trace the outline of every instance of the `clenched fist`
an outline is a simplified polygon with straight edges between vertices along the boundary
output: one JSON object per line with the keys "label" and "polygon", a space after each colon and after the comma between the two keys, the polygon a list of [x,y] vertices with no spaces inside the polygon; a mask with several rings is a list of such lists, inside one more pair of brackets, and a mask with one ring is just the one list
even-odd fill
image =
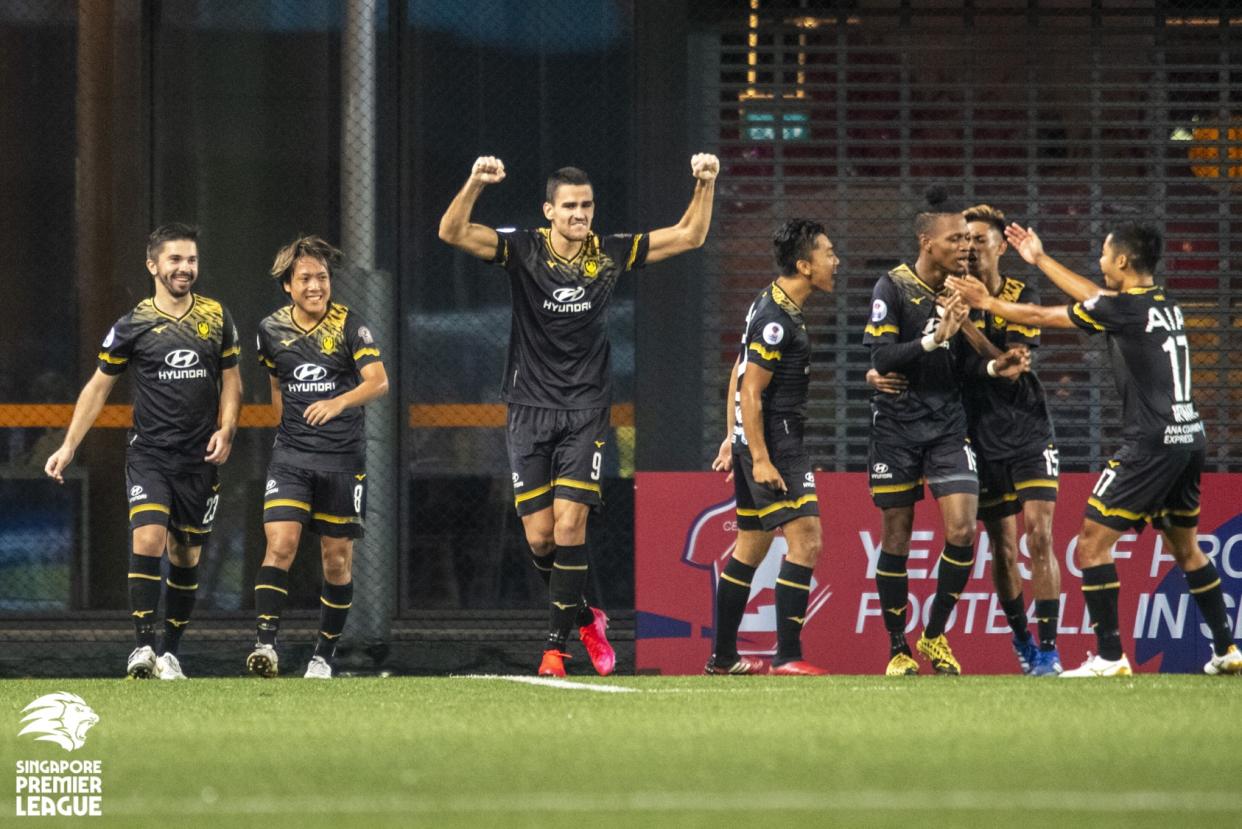
{"label": "clenched fist", "polygon": [[487,185],[498,183],[504,180],[506,174],[503,162],[498,158],[490,156],[482,156],[477,158],[472,167],[470,178],[475,181]]}
{"label": "clenched fist", "polygon": [[714,180],[719,173],[719,160],[715,155],[707,153],[698,153],[691,157],[692,176],[701,181],[709,182]]}

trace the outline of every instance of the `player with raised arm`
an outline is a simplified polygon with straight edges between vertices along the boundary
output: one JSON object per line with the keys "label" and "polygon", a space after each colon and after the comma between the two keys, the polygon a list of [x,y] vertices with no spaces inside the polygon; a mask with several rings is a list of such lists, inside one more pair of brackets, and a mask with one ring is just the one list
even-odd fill
{"label": "player with raised arm", "polygon": [[778,650],[768,672],[775,675],[821,675],[828,672],[802,659],[801,639],[812,583],[812,574],[821,552],[822,536],[812,465],[803,444],[805,410],[809,395],[811,346],[801,308],[814,292],[832,292],[838,259],[821,223],[794,218],[780,227],[773,236],[778,278],[762,290],[748,310],[737,361],[729,382],[731,457],[714,461],[713,468],[733,473],[738,531],[736,546],[717,584],[713,652],[704,669],[707,674],[755,674],[763,669],[762,659],[738,653],[737,638],[756,570],[767,555],[776,530],[781,528],[789,545],[775,585]]}
{"label": "player with raised arm", "polygon": [[506,269],[512,296],[511,331],[502,394],[508,404],[507,439],[516,506],[535,567],[549,586],[550,630],[538,673],[563,677],[567,637],[575,623],[596,672],[606,676],[615,666],[615,652],[606,639],[606,614],[588,605],[583,595],[588,573],[586,530],[589,511],[601,508],[602,451],[608,436],[611,398],[610,348],[606,327],[606,309],[620,275],[702,246],[709,229],[718,161],[714,155],[698,154],[690,159],[695,188],[688,207],[678,224],[644,233],[601,236],[591,230],[596,201],[589,178],[582,170],[566,166],[547,179],[543,209],[548,228],[500,232],[470,220],[474,205],[485,187],[505,180],[504,164],[493,156],[476,159],[469,178],[445,211],[439,226],[439,238],[458,249]]}
{"label": "player with raised arm", "polygon": [[1132,668],[1122,649],[1118,605],[1120,582],[1111,549],[1122,534],[1150,523],[1162,533],[1213,636],[1212,654],[1204,669],[1207,674],[1242,674],[1242,655],[1234,642],[1217,570],[1197,542],[1201,474],[1206,454],[1204,429],[1192,397],[1189,342],[1182,310],[1162,286],[1155,284],[1154,273],[1162,253],[1162,234],[1152,226],[1129,223],[1114,228],[1105,238],[1099,263],[1104,278],[1105,290],[1047,255],[1037,234],[1012,223],[1006,230],[1007,239],[1027,262],[1037,267],[1075,302],[1057,307],[1021,304],[992,295],[977,279],[951,279],[949,285],[973,306],[1022,325],[1063,328],[1077,327],[1090,334],[1105,333],[1109,355],[1123,406],[1123,446],[1109,460],[1089,498],[1076,549],[1084,595],[1099,647],[1079,668],[1062,672],[1061,677],[1130,676]]}
{"label": "player with raised arm", "polygon": [[354,540],[363,537],[366,508],[365,405],[388,393],[388,381],[379,343],[358,312],[331,300],[332,270],[341,253],[318,236],[304,236],[283,247],[277,254],[270,272],[290,297],[290,303],[261,321],[258,336],[258,359],[269,370],[272,404],[281,414],[267,476],[263,518],[267,547],[255,584],[257,642],[245,662],[249,673],[264,677],[277,676],[279,661],[275,645],[293,563],[304,527],[320,536],[323,574],[318,635],[305,678],[331,679],[336,645],[344,629],[353,598],[352,567]]}
{"label": "player with raised arm", "polygon": [[[126,480],[131,536],[128,576],[129,609],[135,626],[136,645],[126,663],[129,678],[186,679],[176,654],[195,605],[200,555],[210,535],[220,497],[218,467],[229,458],[238,423],[242,387],[238,362],[240,348],[231,314],[218,302],[193,292],[199,266],[196,228],[172,222],[156,228],[147,239],[146,266],[154,285],[153,294],[116,322],[101,345],[97,369],[80,394],[62,446],[46,461],[45,472],[59,482],[122,373],[132,366],[134,381],[133,423],[126,452]],[[156,614],[164,582],[164,631],[157,655]],[[168,575],[161,577],[161,558],[168,551]]]}
{"label": "player with raised arm", "polygon": [[[973,240],[962,214],[954,212],[925,212],[916,216],[915,229],[920,252],[913,268],[902,263],[877,280],[863,342],[871,348],[872,366],[881,376],[899,373],[905,377],[905,390],[893,395],[879,391],[873,396],[868,466],[872,499],[883,514],[883,540],[876,568],[877,587],[891,650],[886,675],[911,675],[919,672],[905,636],[908,602],[907,561],[916,502],[922,499],[925,479],[939,503],[946,541],[939,563],[937,587],[926,625],[916,646],[937,673],[958,674],[962,670],[945,637],[944,627],[969,577],[972,564],[978,490],[974,449],[968,439],[960,376],[965,355],[958,333],[969,317],[966,304],[943,288],[948,275],[965,272]],[[1026,358],[1013,348],[991,363],[992,371],[1021,371]]]}

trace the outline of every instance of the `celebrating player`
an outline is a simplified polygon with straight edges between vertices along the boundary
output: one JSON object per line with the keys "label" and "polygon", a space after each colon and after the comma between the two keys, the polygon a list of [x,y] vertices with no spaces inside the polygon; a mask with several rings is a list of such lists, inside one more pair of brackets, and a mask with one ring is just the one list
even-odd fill
{"label": "celebrating player", "polygon": [[[957,674],[962,672],[943,631],[972,568],[978,489],[975,455],[968,436],[959,375],[964,358],[961,341],[954,339],[969,314],[965,302],[943,290],[946,277],[966,270],[973,240],[963,215],[955,212],[925,212],[915,219],[920,252],[913,269],[903,263],[879,279],[873,291],[872,311],[863,341],[872,349],[872,367],[882,376],[898,371],[907,378],[906,390],[896,395],[877,392],[873,397],[868,466],[872,499],[883,512],[883,541],[875,573],[890,648],[887,675],[909,675],[919,673],[905,636],[908,595],[907,561],[916,501],[922,499],[924,478],[939,502],[946,542],[940,558],[937,587],[925,628],[916,645],[937,673]],[[990,362],[993,372],[1010,372],[1023,366],[1026,358],[1014,348]]]}
{"label": "celebrating player", "polygon": [[[1052,520],[1056,497],[1059,465],[1052,425],[1042,385],[1034,374],[1025,372],[1012,379],[991,377],[979,358],[967,362],[982,366],[982,370],[967,369],[964,390],[969,435],[979,463],[980,495],[978,514],[988,531],[993,561],[992,575],[1000,603],[1013,632],[1013,646],[1023,673],[1039,676],[1056,675],[1061,669],[1056,643],[1060,603],[1060,574],[1052,549]],[[969,257],[969,272],[983,281],[991,294],[1028,302],[1038,302],[1034,289],[1021,280],[1000,276],[999,259],[1007,249],[1004,237],[1004,213],[988,205],[979,205],[963,211],[973,241]],[[974,324],[981,327],[985,362],[1010,347],[1036,348],[1039,343],[1039,329],[1018,324],[985,312]],[[1031,561],[1038,634],[1038,645],[1030,634],[1017,559],[1018,538],[1016,514],[1022,513]],[[868,372],[868,382],[893,394],[905,389],[905,377],[895,372],[881,379],[874,369]],[[964,335],[973,331],[964,325]]]}
{"label": "celebrating player", "polygon": [[320,536],[323,571],[319,633],[304,677],[326,679],[333,676],[332,660],[351,606],[353,541],[364,535],[366,492],[364,411],[362,407],[387,393],[388,382],[379,344],[357,312],[331,300],[331,272],[341,253],[319,237],[306,235],[279,250],[270,273],[280,281],[291,302],[260,322],[257,356],[270,372],[272,405],[280,410],[281,418],[268,471],[264,504],[265,556],[256,578],[257,643],[245,662],[250,673],[269,678],[278,675],[276,639],[288,588],[288,576],[304,526]]}
{"label": "celebrating player", "polygon": [[558,170],[547,179],[543,212],[550,227],[504,233],[471,221],[472,208],[485,187],[505,179],[504,163],[490,155],[476,159],[466,184],[451,202],[440,222],[439,237],[459,250],[501,266],[508,272],[512,298],[512,319],[503,397],[508,402],[507,439],[516,505],[535,566],[549,586],[550,631],[538,674],[563,677],[567,637],[575,622],[596,671],[604,676],[613,670],[616,656],[605,636],[607,616],[600,610],[589,606],[583,596],[588,574],[586,527],[589,510],[601,508],[601,454],[608,436],[611,381],[605,311],[621,274],[702,246],[709,228],[718,160],[710,154],[697,154],[690,161],[696,186],[686,213],[676,225],[644,233],[598,236],[591,228],[596,203],[588,174],[572,166]]}
{"label": "celebrating player", "polygon": [[1052,307],[1016,303],[993,295],[975,279],[954,279],[948,284],[973,306],[1021,325],[1064,328],[1078,327],[1090,334],[1104,332],[1123,408],[1123,446],[1108,462],[1088,501],[1076,548],[1085,600],[1095,629],[1098,649],[1079,668],[1063,672],[1062,677],[1129,676],[1132,668],[1122,649],[1118,609],[1120,582],[1111,549],[1122,534],[1150,522],[1161,531],[1213,636],[1213,652],[1204,669],[1207,674],[1242,674],[1242,655],[1234,643],[1217,570],[1197,544],[1201,472],[1205,459],[1205,433],[1191,394],[1191,358],[1182,310],[1163,288],[1154,283],[1154,272],[1162,253],[1162,237],[1155,227],[1130,223],[1118,226],[1105,238],[1099,263],[1104,276],[1105,290],[1046,255],[1036,233],[1012,223],[1006,230],[1007,239],[1027,262],[1036,266],[1075,301],[1073,305]]}
{"label": "celebrating player", "polygon": [[776,528],[782,528],[789,546],[775,585],[778,649],[768,673],[780,675],[822,675],[827,671],[803,660],[800,637],[807,610],[813,571],[821,551],[821,531],[812,465],[803,445],[805,409],[809,393],[811,347],[802,313],[803,305],[814,291],[832,292],[838,259],[821,223],[794,218],[778,229],[773,238],[779,277],[762,291],[749,308],[739,354],[729,385],[731,447],[723,447],[712,468],[734,473],[738,535],[736,546],[717,583],[714,650],[704,669],[707,674],[755,674],[763,668],[760,658],[738,654],[737,637],[755,572],[768,553]]}
{"label": "celebrating player", "polygon": [[[176,653],[196,601],[199,558],[209,537],[219,501],[218,466],[228,460],[237,426],[241,397],[237,331],[227,310],[219,303],[191,291],[198,277],[197,229],[173,222],[154,229],[147,241],[146,266],[153,280],[154,294],[117,321],[101,344],[97,369],[80,394],[62,446],[48,458],[44,471],[59,482],[122,372],[134,365],[133,423],[126,451],[126,482],[131,534],[128,580],[129,607],[135,627],[136,646],[128,658],[126,672],[132,678],[185,679]],[[163,580],[165,619],[161,651],[157,657],[155,618]],[[169,563],[166,577],[161,578],[161,559],[167,549]]]}

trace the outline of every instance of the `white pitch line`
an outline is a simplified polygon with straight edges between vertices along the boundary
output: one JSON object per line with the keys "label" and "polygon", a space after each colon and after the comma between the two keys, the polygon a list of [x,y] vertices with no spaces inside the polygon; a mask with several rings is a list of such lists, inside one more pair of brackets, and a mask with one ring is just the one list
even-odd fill
{"label": "white pitch line", "polygon": [[[663,812],[681,813],[794,812],[972,812],[1073,814],[1077,813],[1117,815],[1154,813],[1199,814],[1235,814],[1238,802],[1232,793],[1175,791],[1135,791],[1103,792],[1081,791],[863,790],[832,792],[798,790],[745,792],[638,791],[610,794],[578,794],[521,792],[456,796],[419,795],[412,791],[339,796],[278,794],[263,796],[184,798],[159,800],[159,807],[177,815],[279,815],[293,812],[318,815],[407,814],[413,815],[526,814],[546,815],[551,813],[588,815]],[[103,800],[104,815],[149,815],[155,802],[148,796]]]}
{"label": "white pitch line", "polygon": [[465,678],[509,681],[518,683],[549,687],[572,690],[582,690],[606,693],[628,693],[637,692],[637,689],[622,686],[580,683],[554,678],[517,675],[465,675]]}

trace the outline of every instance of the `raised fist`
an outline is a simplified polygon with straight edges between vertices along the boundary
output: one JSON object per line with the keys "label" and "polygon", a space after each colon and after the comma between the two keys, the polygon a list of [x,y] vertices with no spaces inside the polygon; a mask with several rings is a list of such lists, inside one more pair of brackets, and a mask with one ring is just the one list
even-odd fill
{"label": "raised fist", "polygon": [[715,155],[707,153],[698,153],[691,157],[691,164],[692,174],[695,178],[706,182],[713,181],[717,176],[719,172],[719,160]]}
{"label": "raised fist", "polygon": [[473,164],[470,176],[471,180],[487,185],[498,183],[505,179],[505,170],[503,162],[498,158],[490,156],[480,156]]}

